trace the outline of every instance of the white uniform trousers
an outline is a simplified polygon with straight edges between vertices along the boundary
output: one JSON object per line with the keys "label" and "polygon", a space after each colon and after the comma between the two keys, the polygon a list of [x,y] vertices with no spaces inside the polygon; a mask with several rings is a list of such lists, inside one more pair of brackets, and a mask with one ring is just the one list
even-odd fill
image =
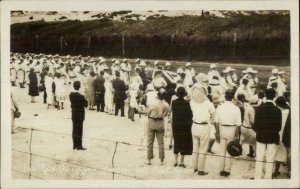
{"label": "white uniform trousers", "polygon": [[262,172],[264,165],[264,156],[266,156],[265,170],[264,179],[272,179],[273,165],[274,160],[276,153],[277,148],[276,144],[265,144],[258,142],[256,144],[256,160],[255,175],[255,179],[262,179]]}

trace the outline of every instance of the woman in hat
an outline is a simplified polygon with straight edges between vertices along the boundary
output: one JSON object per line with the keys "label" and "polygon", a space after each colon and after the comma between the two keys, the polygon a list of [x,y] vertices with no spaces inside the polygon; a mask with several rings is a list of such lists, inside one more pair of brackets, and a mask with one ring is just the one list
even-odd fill
{"label": "woman in hat", "polygon": [[[185,168],[186,167],[184,163],[184,156],[187,155],[192,155],[193,147],[192,135],[191,130],[193,114],[189,102],[184,99],[184,98],[187,94],[185,88],[180,86],[177,90],[176,94],[178,98],[179,99],[173,100],[171,105],[172,117],[172,128],[174,140],[174,155],[175,157],[174,162],[174,166],[184,167]],[[178,165],[178,156],[180,157],[180,161]]]}
{"label": "woman in hat", "polygon": [[54,98],[52,90],[53,84],[53,76],[51,72],[49,71],[48,70],[47,74],[44,79],[45,81],[45,89],[47,96],[47,104],[48,104],[47,108],[49,109],[52,104],[53,106],[54,100]]}
{"label": "woman in hat", "polygon": [[113,115],[114,112],[113,111],[114,104],[113,101],[113,96],[114,90],[112,84],[112,77],[114,76],[109,75],[105,77],[104,88],[105,86],[105,92],[104,96],[105,108],[106,112],[110,115]]}
{"label": "woman in hat", "polygon": [[31,103],[35,103],[35,96],[39,96],[38,83],[38,81],[36,73],[34,72],[34,68],[32,68],[31,67],[30,72],[28,76],[29,80],[29,94],[31,97]]}

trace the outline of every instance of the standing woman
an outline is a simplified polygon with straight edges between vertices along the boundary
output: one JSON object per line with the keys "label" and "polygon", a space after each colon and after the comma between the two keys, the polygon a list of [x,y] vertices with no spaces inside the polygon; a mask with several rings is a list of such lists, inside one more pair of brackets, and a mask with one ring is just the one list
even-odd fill
{"label": "standing woman", "polygon": [[[191,108],[189,102],[184,99],[184,98],[187,94],[187,93],[184,87],[180,87],[177,89],[177,93],[178,99],[172,101],[171,109],[172,111],[172,122],[173,130],[172,128],[174,139],[174,151],[175,159],[174,166],[176,167],[177,165],[184,168],[186,167],[184,163],[184,156],[187,155],[192,155],[193,147],[192,135],[191,131],[192,121],[193,116]],[[180,153],[180,162],[178,165],[178,156]]]}
{"label": "standing woman", "polygon": [[94,109],[95,101],[95,90],[94,86],[95,78],[95,74],[92,70],[90,73],[90,77],[87,78],[87,85],[86,92],[88,100],[89,110],[96,110]]}
{"label": "standing woman", "polygon": [[38,81],[36,73],[34,72],[34,68],[32,68],[31,67],[30,72],[28,76],[29,80],[29,94],[31,97],[31,103],[35,103],[35,96],[39,96],[38,83]]}
{"label": "standing woman", "polygon": [[46,76],[45,77],[45,85],[47,97],[47,104],[48,104],[47,108],[49,109],[52,104],[53,104],[54,100],[53,91],[52,93],[53,81],[53,77],[51,72],[48,72]]}
{"label": "standing woman", "polygon": [[63,78],[61,74],[62,73],[56,73],[55,78],[54,76],[54,81],[56,88],[56,97],[57,105],[56,103],[57,109],[64,109],[64,102],[66,99],[65,84],[64,86],[65,80],[64,76]]}

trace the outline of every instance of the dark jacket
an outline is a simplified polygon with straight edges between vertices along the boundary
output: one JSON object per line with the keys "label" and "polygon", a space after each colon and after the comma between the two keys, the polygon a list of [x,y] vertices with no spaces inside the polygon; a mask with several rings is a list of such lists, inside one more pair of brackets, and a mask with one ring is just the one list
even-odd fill
{"label": "dark jacket", "polygon": [[279,136],[279,132],[281,128],[282,119],[281,110],[275,106],[272,102],[266,102],[257,107],[255,114],[255,117],[253,129],[256,133],[256,138],[257,142],[263,143],[266,144],[270,144],[274,143],[279,144],[280,137]]}
{"label": "dark jacket", "polygon": [[71,104],[72,114],[72,120],[75,121],[84,121],[85,117],[85,107],[89,106],[88,105],[88,103],[84,96],[82,95],[78,92],[71,92],[69,96]]}
{"label": "dark jacket", "polygon": [[114,101],[123,100],[125,100],[127,97],[126,93],[126,89],[127,89],[124,81],[119,78],[117,78],[113,80],[112,84],[115,91],[114,96]]}
{"label": "dark jacket", "polygon": [[104,86],[105,80],[103,76],[97,76],[94,82],[94,86],[95,92],[105,92],[105,88]]}

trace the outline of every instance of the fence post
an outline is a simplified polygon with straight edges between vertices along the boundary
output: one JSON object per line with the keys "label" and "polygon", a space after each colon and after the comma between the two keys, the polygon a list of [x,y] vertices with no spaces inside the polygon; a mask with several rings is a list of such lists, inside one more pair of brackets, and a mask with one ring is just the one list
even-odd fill
{"label": "fence post", "polygon": [[115,142],[116,146],[115,144],[115,148],[112,158],[112,170],[113,168],[112,175],[112,180],[114,180],[114,173],[115,175],[114,168],[114,159],[116,152],[118,144],[118,142]]}
{"label": "fence post", "polygon": [[31,131],[29,145],[29,154],[30,152],[29,156],[30,154],[29,167],[29,181],[31,179],[31,175],[32,171],[31,172],[32,168],[32,165],[31,167],[32,161],[32,155],[31,146],[32,140],[33,130],[31,127]]}

